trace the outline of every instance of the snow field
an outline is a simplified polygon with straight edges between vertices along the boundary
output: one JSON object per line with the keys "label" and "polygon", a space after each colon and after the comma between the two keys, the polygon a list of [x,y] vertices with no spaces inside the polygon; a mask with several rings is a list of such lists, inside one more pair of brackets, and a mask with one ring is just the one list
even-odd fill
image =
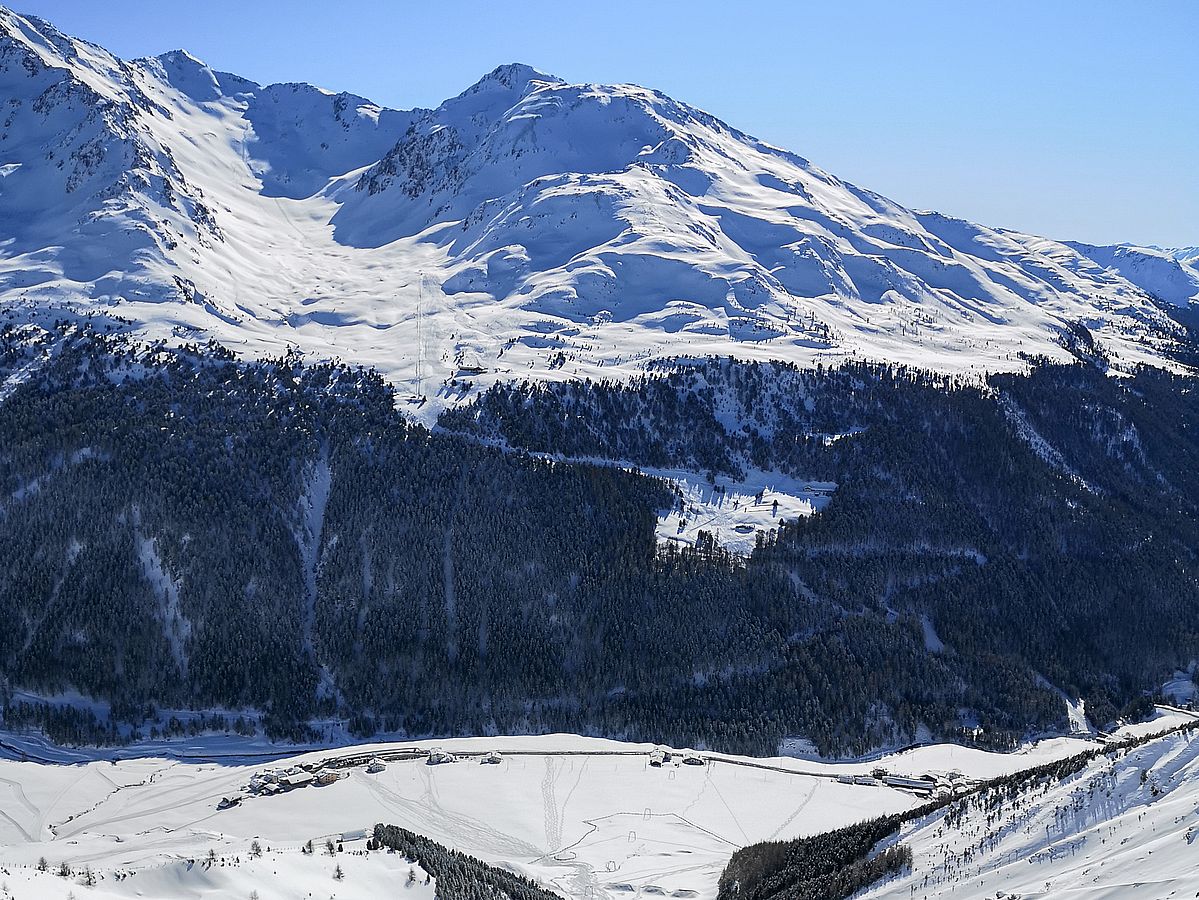
{"label": "snow field", "polygon": [[1170,897],[1195,897],[1199,886],[1199,741],[1192,736],[1172,735],[1139,747],[1116,759],[1101,756],[1078,775],[990,809],[972,808],[957,827],[946,826],[944,811],[905,829],[899,839],[914,850],[913,871],[863,894],[870,898],[952,897],[967,900],[997,897],[1075,897],[1099,900],[1163,900]]}
{"label": "snow field", "polygon": [[[309,856],[297,850],[263,850],[261,857],[250,857],[247,847],[240,849],[237,855],[220,858],[213,864],[204,859],[173,861],[135,872],[94,870],[95,885],[87,886],[82,870],[65,879],[52,871],[43,873],[29,868],[0,870],[0,900],[58,900],[92,898],[99,900],[120,900],[131,897],[164,898],[199,898],[239,900],[293,900],[297,898],[332,898],[336,900],[374,900],[385,897],[401,897],[405,900],[433,900],[436,882],[425,883],[427,875],[418,865],[407,862],[402,855],[383,852],[365,853],[363,840],[344,845],[346,850],[332,858],[320,850]],[[342,877],[336,878],[336,868],[341,867]],[[415,875],[410,885],[409,870]]]}
{"label": "snow field", "polygon": [[[706,765],[648,765],[650,745],[562,735],[373,744],[310,752],[266,763],[252,757],[260,748],[250,742],[247,756],[219,764],[153,756],[63,765],[0,760],[0,859],[11,892],[34,897],[66,897],[66,888],[83,897],[80,886],[34,868],[42,856],[54,868],[63,861],[80,871],[88,865],[101,880],[88,894],[106,897],[164,896],[237,897],[258,889],[260,897],[289,896],[297,884],[316,896],[365,897],[400,888],[403,865],[387,855],[351,856],[376,822],[400,825],[488,862],[519,872],[570,898],[621,898],[642,895],[714,899],[719,875],[732,852],[746,844],[821,832],[879,814],[909,809],[923,801],[916,795],[884,786],[841,783],[836,776],[864,775],[880,764],[896,775],[960,771],[970,778],[992,777],[1077,753],[1095,744],[1078,738],[1055,738],[1006,755],[947,745],[926,746],[871,762],[833,764],[786,758],[761,760],[706,753]],[[382,772],[369,774],[361,764],[342,770],[349,776],[325,787],[306,787],[276,796],[251,796],[244,791],[255,772],[344,757],[362,758],[412,748],[424,753],[436,746],[463,756],[458,762],[428,766],[423,757],[390,761]],[[346,838],[345,881],[334,884],[330,874],[335,861],[320,857],[319,848],[327,837]],[[1173,712],[1137,728],[1159,731],[1187,718]],[[211,753],[204,739],[177,743],[174,752]],[[504,754],[500,765],[480,765],[477,756],[495,748]],[[258,861],[248,857],[254,840],[270,850]],[[218,812],[219,800],[241,795],[241,805]],[[316,858],[299,854],[308,839],[318,846]],[[216,867],[206,864],[210,850],[219,859]]]}
{"label": "snow field", "polygon": [[836,487],[833,483],[797,479],[774,472],[752,471],[740,480],[718,475],[714,484],[693,473],[681,470],[649,469],[641,468],[642,473],[670,480],[681,492],[680,505],[659,515],[657,534],[659,542],[694,545],[701,530],[713,534],[719,544],[736,553],[746,554],[753,550],[757,534],[777,527],[781,521],[809,516],[827,505]]}

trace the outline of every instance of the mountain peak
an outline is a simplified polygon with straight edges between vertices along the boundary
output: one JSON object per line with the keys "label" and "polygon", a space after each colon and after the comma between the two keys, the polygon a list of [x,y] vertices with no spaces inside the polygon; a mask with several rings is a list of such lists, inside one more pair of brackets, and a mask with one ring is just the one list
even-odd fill
{"label": "mountain peak", "polygon": [[205,101],[214,100],[222,96],[223,92],[216,73],[205,63],[183,49],[175,49],[143,61],[147,65],[158,69],[167,83],[196,101]]}
{"label": "mountain peak", "polygon": [[533,82],[540,82],[550,84],[563,84],[565,80],[546,73],[526,64],[516,62],[498,66],[484,76],[463,94],[474,93],[487,90],[510,90],[525,93]]}
{"label": "mountain peak", "polygon": [[209,68],[206,64],[182,47],[159,54],[154,57],[165,64],[178,65],[188,65],[196,67]]}
{"label": "mountain peak", "polygon": [[60,32],[52,23],[33,15],[21,15],[0,5],[0,40],[15,41],[29,48],[39,47],[52,56],[60,56],[64,59],[70,59],[76,56],[73,39]]}

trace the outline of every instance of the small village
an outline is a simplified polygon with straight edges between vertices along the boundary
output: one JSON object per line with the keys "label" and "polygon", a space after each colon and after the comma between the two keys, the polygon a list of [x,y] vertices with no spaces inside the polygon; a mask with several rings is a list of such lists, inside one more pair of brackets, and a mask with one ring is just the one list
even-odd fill
{"label": "small village", "polygon": [[[504,761],[502,754],[494,750],[481,753],[455,754],[436,748],[425,750],[414,748],[401,748],[394,750],[382,751],[377,755],[368,756],[360,755],[336,757],[301,763],[279,769],[264,769],[252,775],[244,790],[250,796],[271,796],[310,786],[324,787],[348,777],[350,769],[362,767],[368,775],[384,772],[388,762],[424,758],[427,765],[451,764],[466,759],[477,759],[480,764],[497,765]],[[228,809],[240,804],[242,797],[225,797],[218,803],[218,809]]]}
{"label": "small village", "polygon": [[[360,768],[371,776],[384,772],[389,763],[423,760],[426,766],[440,766],[473,761],[481,765],[499,766],[508,759],[498,750],[475,751],[454,753],[439,747],[428,748],[403,747],[370,754],[338,756],[294,764],[285,768],[266,768],[254,773],[240,795],[222,798],[216,807],[219,811],[239,806],[245,797],[269,797],[308,787],[325,787],[349,777],[351,769]],[[943,799],[968,794],[977,783],[957,770],[910,775],[896,774],[877,766],[868,774],[849,774],[811,773],[779,766],[750,762],[720,755],[709,755],[657,746],[647,752],[579,753],[546,751],[518,751],[508,755],[525,756],[617,755],[622,756],[644,755],[647,768],[703,767],[715,764],[746,766],[805,776],[813,775],[847,785],[890,788],[930,799]]]}

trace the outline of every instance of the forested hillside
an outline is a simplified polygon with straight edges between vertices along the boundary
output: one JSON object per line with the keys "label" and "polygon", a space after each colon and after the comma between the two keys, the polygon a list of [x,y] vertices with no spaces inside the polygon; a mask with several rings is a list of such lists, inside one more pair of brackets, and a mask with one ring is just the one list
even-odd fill
{"label": "forested hillside", "polygon": [[[7,686],[52,696],[71,690],[112,702],[114,719],[146,727],[152,707],[260,710],[272,735],[302,735],[314,716],[344,716],[361,735],[383,730],[430,735],[557,729],[770,753],[784,736],[805,735],[830,754],[910,739],[921,725],[948,737],[977,722],[991,744],[1066,723],[1058,688],[1086,700],[1099,724],[1196,654],[1195,448],[1190,436],[1198,412],[1189,381],[1150,371],[1120,382],[1080,366],[1047,368],[973,388],[901,369],[859,366],[829,372],[716,362],[626,386],[499,387],[431,432],[396,413],[391,387],[371,371],[283,358],[248,364],[215,347],[174,350],[69,327],[39,339],[9,329],[0,348],[0,603],[0,677]],[[551,462],[492,445],[498,437],[509,445],[731,473],[748,464],[838,482],[828,509],[765,537],[748,560],[713,547],[659,549],[654,535],[657,512],[675,503],[671,485],[612,466]],[[44,721],[60,738],[111,738],[91,716],[9,703],[8,722]]]}
{"label": "forested hillside", "polygon": [[[566,383],[496,386],[473,405],[443,414],[444,426],[531,450],[737,475],[749,467],[838,482],[835,497],[822,514],[785,523],[754,557],[753,568],[785,571],[803,598],[844,610],[841,636],[863,622],[919,617],[934,626],[932,665],[951,659],[967,679],[966,706],[982,706],[998,696],[1026,696],[1031,671],[1087,702],[1088,715],[1101,727],[1158,675],[1195,657],[1197,643],[1199,515],[1199,403],[1192,378],[1144,368],[1130,378],[1113,378],[1093,364],[1036,366],[1030,375],[996,375],[982,385],[887,365],[859,364],[832,370],[713,361],[669,370],[630,385]],[[889,677],[885,649],[865,685],[841,686],[848,695],[864,690],[863,704]]]}

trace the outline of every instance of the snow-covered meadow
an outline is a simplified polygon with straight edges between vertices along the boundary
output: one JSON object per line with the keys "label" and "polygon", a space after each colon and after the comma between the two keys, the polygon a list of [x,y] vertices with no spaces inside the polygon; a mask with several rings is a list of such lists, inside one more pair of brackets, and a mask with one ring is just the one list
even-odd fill
{"label": "snow-covered meadow", "polygon": [[695,473],[679,470],[641,468],[645,474],[666,479],[679,490],[679,503],[659,516],[657,534],[659,542],[694,545],[701,531],[711,534],[720,545],[735,553],[746,554],[753,549],[758,533],[768,532],[782,521],[809,516],[826,506],[836,488],[835,483],[800,479],[773,472],[751,470],[738,480],[719,475],[711,482]]}
{"label": "snow-covered meadow", "polygon": [[[221,762],[187,760],[235,750],[227,743],[209,747],[205,738],[141,749],[145,756],[107,759],[98,750],[91,761],[65,764],[0,759],[0,881],[8,897],[250,897],[327,897],[428,896],[422,872],[408,885],[408,863],[391,853],[365,851],[365,838],[376,822],[399,825],[488,862],[527,875],[566,897],[619,899],[647,895],[711,900],[727,858],[743,844],[809,835],[922,803],[920,796],[868,778],[879,765],[893,774],[989,778],[1071,755],[1095,745],[1081,738],[1055,738],[1003,755],[944,744],[922,747],[870,762],[833,764],[788,758],[758,759],[703,753],[703,765],[686,765],[678,754],[660,768],[649,764],[652,746],[559,734],[352,746],[263,760],[263,747],[248,743]],[[1190,850],[1183,836],[1199,825],[1199,747],[1168,737],[1129,754],[1113,784],[1118,796],[1102,807],[1063,821],[1054,801],[1029,814],[1038,827],[1014,832],[1000,855],[1042,854],[1034,864],[1022,860],[994,884],[1018,883],[1011,871],[1050,881],[1078,856],[1046,856],[1040,817],[1048,817],[1065,841],[1071,822],[1085,823],[1131,857],[1136,848]],[[266,796],[247,791],[254,775],[353,756],[335,783]],[[973,830],[946,837],[930,824],[914,832],[918,880],[946,841],[971,842]],[[1160,731],[1187,718],[1182,713],[1166,713],[1125,733]],[[6,754],[45,753],[44,746],[5,734]],[[426,753],[435,746],[460,755],[456,762],[430,766]],[[1138,793],[1140,768],[1146,768],[1162,796]],[[382,771],[369,772],[361,760],[393,754]],[[886,886],[886,896],[911,896],[906,880]],[[500,764],[482,765],[480,757],[493,749],[503,753]],[[332,857],[322,850],[329,839],[344,849]],[[217,809],[225,797],[242,798],[233,808]],[[1170,878],[1191,877],[1173,863]],[[992,880],[978,876],[979,889],[991,890]],[[56,874],[62,862],[71,866],[71,877]],[[1062,797],[1077,797],[1078,788],[1062,787]],[[309,840],[317,852],[302,852]]]}

